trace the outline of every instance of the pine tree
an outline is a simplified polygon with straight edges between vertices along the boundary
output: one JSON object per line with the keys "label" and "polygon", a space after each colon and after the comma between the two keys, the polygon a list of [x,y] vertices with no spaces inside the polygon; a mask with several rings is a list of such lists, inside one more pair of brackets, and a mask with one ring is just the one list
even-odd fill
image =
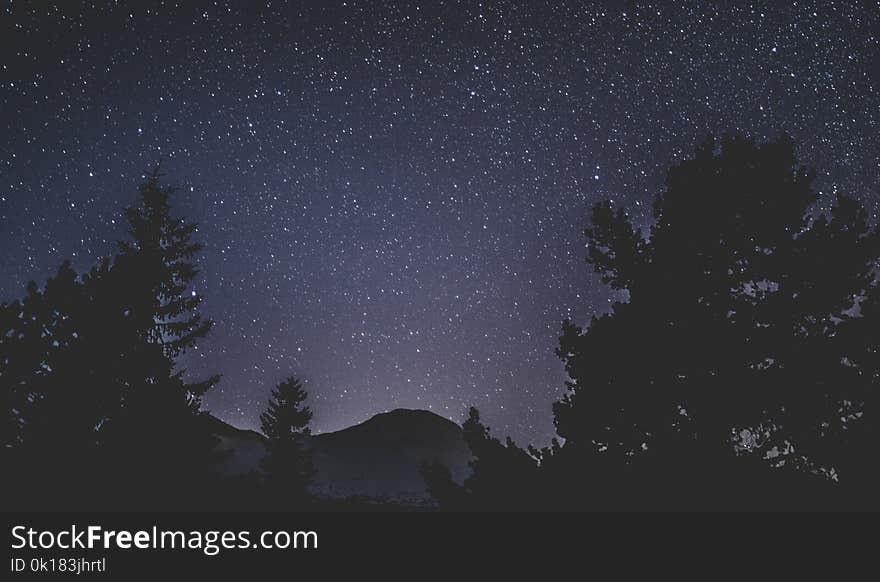
{"label": "pine tree", "polygon": [[[195,344],[197,340],[206,336],[212,326],[212,321],[204,320],[197,310],[203,298],[189,289],[198,273],[193,258],[204,247],[199,243],[193,242],[192,237],[198,226],[172,214],[169,200],[177,189],[160,185],[161,175],[157,166],[139,188],[141,204],[127,209],[126,214],[130,227],[131,241],[120,242],[121,260],[130,260],[141,274],[138,281],[149,289],[154,301],[152,308],[152,324],[147,331],[147,338],[150,342],[160,344],[168,357],[176,357]],[[209,385],[199,386],[199,391],[209,389]]]}
{"label": "pine tree", "polygon": [[262,465],[268,491],[273,502],[289,508],[301,507],[308,502],[309,497],[308,488],[313,478],[314,471],[307,441],[310,432],[309,425],[313,412],[304,404],[308,395],[297,378],[289,377],[278,385],[272,392],[268,407],[260,417],[262,430],[268,440],[268,449]]}
{"label": "pine tree", "polygon": [[[160,347],[164,356],[169,359],[177,358],[211,330],[213,322],[203,319],[198,309],[203,297],[190,289],[198,273],[193,259],[203,246],[191,240],[198,227],[171,213],[170,198],[177,189],[160,185],[161,174],[157,165],[139,189],[142,204],[126,209],[132,240],[120,242],[120,256],[117,261],[122,277],[129,282],[129,296],[141,299],[133,303],[134,317],[145,323],[144,338],[146,343]],[[219,381],[219,375],[194,383],[182,383],[186,398],[193,410],[198,411],[201,396]],[[182,370],[177,376],[183,377]]]}
{"label": "pine tree", "polygon": [[127,467],[126,485],[133,483],[145,502],[168,508],[170,503],[191,505],[194,499],[181,494],[203,488],[212,477],[211,468],[217,458],[213,451],[217,443],[201,417],[201,398],[219,379],[218,375],[194,383],[185,379],[185,370],[176,368],[177,358],[209,332],[212,323],[202,318],[198,310],[202,298],[190,290],[198,272],[194,262],[201,245],[192,241],[197,226],[172,214],[170,200],[175,190],[160,184],[161,175],[156,167],[140,187],[140,204],[126,210],[132,240],[119,243],[120,252],[104,285],[122,300],[114,306],[114,312],[123,314],[127,325],[119,330],[129,339],[124,351],[124,373],[127,385],[118,414],[108,422],[104,435],[118,462]]}

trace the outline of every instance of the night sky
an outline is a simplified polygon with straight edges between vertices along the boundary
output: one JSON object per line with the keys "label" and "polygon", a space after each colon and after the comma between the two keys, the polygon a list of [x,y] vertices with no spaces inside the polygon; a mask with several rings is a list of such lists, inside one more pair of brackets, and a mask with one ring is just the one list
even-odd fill
{"label": "night sky", "polygon": [[200,225],[202,277],[192,291],[204,295],[203,311],[218,325],[184,363],[195,374],[223,373],[205,407],[239,427],[256,427],[270,389],[288,373],[305,379],[318,431],[335,430],[395,407],[426,408],[460,422],[468,405],[478,405],[493,432],[544,445],[552,433],[551,403],[565,393],[563,367],[553,352],[563,318],[584,324],[614,299],[586,266],[582,232],[590,204],[609,197],[645,226],[669,165],[689,153],[708,134],[741,131],[762,140],[786,131],[797,142],[802,160],[819,168],[817,186],[826,202],[836,189],[863,200],[876,219],[880,192],[880,2],[717,3],[737,8],[699,7],[716,3],[619,3],[469,2],[318,2],[57,2],[3,2],[0,83],[0,299],[20,297],[28,280],[44,281],[66,257],[81,271],[114,251],[114,241],[126,236],[122,208],[134,202],[141,175],[161,157],[167,181],[180,186],[175,209]]}

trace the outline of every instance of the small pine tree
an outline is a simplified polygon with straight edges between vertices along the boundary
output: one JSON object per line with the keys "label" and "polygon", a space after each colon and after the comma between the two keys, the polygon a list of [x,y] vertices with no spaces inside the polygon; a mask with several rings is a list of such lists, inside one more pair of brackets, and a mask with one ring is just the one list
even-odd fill
{"label": "small pine tree", "polygon": [[278,385],[272,392],[267,410],[260,417],[262,430],[268,439],[268,450],[262,464],[268,490],[273,501],[279,501],[293,507],[300,507],[308,501],[308,487],[313,478],[314,471],[306,439],[310,433],[309,425],[313,413],[304,403],[308,395],[297,378],[289,377]]}

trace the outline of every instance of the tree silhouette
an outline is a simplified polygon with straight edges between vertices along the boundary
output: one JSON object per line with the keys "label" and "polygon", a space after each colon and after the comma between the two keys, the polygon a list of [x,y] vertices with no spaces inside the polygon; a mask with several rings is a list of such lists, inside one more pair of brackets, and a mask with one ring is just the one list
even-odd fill
{"label": "tree silhouette", "polygon": [[0,320],[3,332],[0,336],[0,384],[2,390],[4,403],[3,450],[7,452],[20,446],[26,439],[26,431],[34,426],[27,424],[29,414],[33,408],[33,401],[37,396],[36,377],[41,369],[47,347],[41,331],[43,325],[36,317],[44,312],[39,307],[43,299],[34,282],[30,282],[27,287],[27,296],[21,301],[17,300],[10,303],[3,303],[0,309]]}
{"label": "tree silhouette", "polygon": [[444,509],[519,510],[535,508],[544,503],[540,489],[540,478],[536,457],[520,448],[508,437],[504,443],[491,435],[489,427],[482,423],[478,408],[470,407],[468,419],[462,425],[464,438],[474,456],[470,463],[472,472],[461,487],[452,480],[449,469],[436,461],[422,467],[422,473],[429,491]]}
{"label": "tree silhouette", "polygon": [[[175,359],[209,331],[211,324],[201,318],[197,310],[201,299],[188,290],[197,273],[193,260],[201,247],[190,240],[197,227],[171,214],[170,201],[171,189],[160,186],[158,169],[140,186],[141,205],[127,210],[133,240],[121,243],[119,255],[105,260],[80,277],[66,261],[41,289],[31,281],[22,300],[0,305],[0,383],[5,407],[2,430],[4,457],[14,469],[16,485],[29,499],[125,506],[187,504],[183,492],[210,478],[215,442],[201,417],[200,398],[217,380],[216,376],[193,384],[185,380],[185,371],[175,369]],[[63,492],[53,491],[60,476],[66,483]]]}
{"label": "tree silhouette", "polygon": [[[139,189],[141,203],[126,210],[132,240],[120,242],[120,262],[128,275],[135,277],[134,281],[140,289],[148,290],[153,301],[149,308],[152,323],[146,331],[146,339],[151,343],[161,345],[166,356],[175,358],[207,334],[212,325],[211,321],[203,319],[197,310],[203,298],[189,289],[198,272],[193,259],[203,246],[191,240],[198,226],[172,214],[169,200],[177,189],[160,185],[160,175],[158,165],[147,177]],[[217,381],[213,379],[190,385],[188,389],[195,399]]]}
{"label": "tree silhouette", "polygon": [[[107,416],[111,402],[106,391],[108,387],[85,362],[84,339],[90,337],[93,329],[85,286],[66,261],[41,289],[33,282],[29,283],[25,299],[3,306],[3,338],[0,342],[0,383],[9,407],[8,430],[4,436],[4,448],[22,483],[31,495],[38,495],[61,475],[76,474],[88,475],[96,460],[98,428]],[[86,487],[85,479],[68,479],[67,493],[76,494]]]}
{"label": "tree silhouette", "polygon": [[[191,241],[197,226],[171,214],[170,201],[174,189],[160,185],[160,175],[157,167],[140,187],[140,204],[126,210],[132,240],[120,244],[107,284],[123,302],[114,308],[125,317],[134,333],[129,339],[125,356],[125,374],[129,378],[119,411],[107,424],[104,437],[118,464],[123,467],[127,488],[137,490],[145,503],[192,503],[186,496],[212,479],[211,466],[217,460],[213,452],[216,442],[201,417],[201,396],[219,380],[218,376],[195,382],[186,381],[185,370],[175,370],[176,358],[208,333],[212,325],[197,312],[202,298],[189,289],[197,274],[194,260],[202,245]],[[167,478],[169,471],[175,473],[175,481]]]}
{"label": "tree silhouette", "polygon": [[[827,215],[813,213],[812,173],[796,165],[793,145],[787,138],[760,145],[739,136],[704,143],[693,158],[670,169],[665,190],[654,202],[654,223],[647,238],[634,227],[626,211],[606,202],[595,205],[586,233],[589,262],[607,285],[627,292],[628,300],[616,303],[610,313],[594,317],[587,330],[566,321],[557,351],[570,378],[568,394],[554,406],[556,429],[565,440],[569,470],[580,481],[609,479],[594,473],[611,472],[610,482],[630,483],[636,489],[617,488],[623,495],[667,495],[666,499],[693,499],[698,492],[712,504],[740,496],[746,482],[766,477],[769,467],[799,470],[805,474],[836,475],[842,435],[858,424],[869,382],[857,363],[864,348],[849,351],[843,339],[861,319],[857,312],[874,303],[874,271],[880,252],[877,233],[868,227],[864,211],[852,200],[839,195]],[[763,462],[746,464],[745,457]]]}
{"label": "tree silhouette", "polygon": [[269,498],[273,504],[289,508],[299,508],[305,505],[309,500],[308,488],[315,472],[306,440],[310,433],[309,425],[313,413],[304,403],[308,396],[298,379],[290,376],[273,389],[267,409],[260,415],[261,427],[268,440],[267,453],[262,462]]}

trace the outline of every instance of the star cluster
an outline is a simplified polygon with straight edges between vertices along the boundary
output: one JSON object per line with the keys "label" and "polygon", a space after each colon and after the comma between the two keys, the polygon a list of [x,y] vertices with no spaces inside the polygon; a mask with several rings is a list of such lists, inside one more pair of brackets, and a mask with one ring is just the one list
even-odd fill
{"label": "star cluster", "polygon": [[816,182],[825,204],[837,190],[858,197],[876,215],[880,182],[879,2],[714,3],[458,2],[320,1],[310,2],[121,2],[5,3],[0,14],[3,54],[0,70],[0,198],[1,298],[19,297],[28,279],[43,280],[67,257],[81,270],[114,251],[114,241],[124,236],[123,208],[133,202],[142,171],[161,159],[167,180],[178,185],[177,210],[200,225],[202,275],[192,293],[204,295],[204,313],[218,322],[212,334],[183,363],[193,375],[221,372],[224,380],[206,399],[207,409],[241,427],[255,427],[271,386],[290,373],[305,379],[318,431],[338,429],[395,407],[425,408],[459,421],[468,405],[478,405],[494,430],[523,442],[546,443],[553,431],[550,404],[564,393],[564,371],[553,352],[563,318],[585,323],[615,299],[588,270],[581,233],[590,204],[609,197],[644,227],[650,223],[650,198],[662,189],[665,170],[707,135],[738,131],[763,139],[784,132],[794,137],[804,161],[820,169]]}

